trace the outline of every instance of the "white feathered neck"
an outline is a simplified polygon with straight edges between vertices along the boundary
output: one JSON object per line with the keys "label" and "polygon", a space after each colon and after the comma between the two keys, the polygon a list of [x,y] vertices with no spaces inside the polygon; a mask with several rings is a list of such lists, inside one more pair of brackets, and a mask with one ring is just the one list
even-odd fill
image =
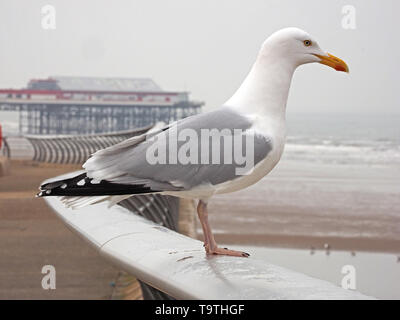
{"label": "white feathered neck", "polygon": [[286,107],[291,81],[295,70],[297,66],[289,57],[285,56],[285,52],[280,52],[283,50],[278,50],[266,41],[263,45],[258,55],[256,60],[249,73],[237,91],[233,95],[224,105],[236,108],[245,113],[253,113],[261,115],[265,115],[271,117],[285,118]]}

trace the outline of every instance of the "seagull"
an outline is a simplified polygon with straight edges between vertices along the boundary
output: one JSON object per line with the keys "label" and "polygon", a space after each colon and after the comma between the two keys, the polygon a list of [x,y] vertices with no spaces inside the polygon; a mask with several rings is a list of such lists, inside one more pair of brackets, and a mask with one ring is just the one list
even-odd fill
{"label": "seagull", "polygon": [[286,134],[285,115],[288,96],[293,74],[300,65],[311,63],[321,63],[338,71],[349,72],[348,67],[344,61],[322,50],[315,39],[305,31],[293,27],[279,30],[265,40],[249,73],[236,92],[220,107],[212,111],[185,118],[165,126],[159,126],[142,135],[133,137],[113,146],[95,152],[83,165],[83,170],[71,177],[41,184],[39,197],[50,196],[59,196],[67,207],[76,208],[105,201],[114,204],[129,197],[139,194],[150,194],[154,193],[198,200],[197,211],[202,228],[206,254],[248,257],[248,253],[220,247],[216,244],[208,218],[207,204],[214,195],[238,191],[256,183],[270,172],[279,161],[284,149]]}

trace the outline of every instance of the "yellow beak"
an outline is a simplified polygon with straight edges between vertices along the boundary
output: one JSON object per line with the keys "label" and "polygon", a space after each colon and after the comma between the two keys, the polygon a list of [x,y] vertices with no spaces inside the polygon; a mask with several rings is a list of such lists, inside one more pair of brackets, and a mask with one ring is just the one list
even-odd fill
{"label": "yellow beak", "polygon": [[335,70],[349,73],[349,69],[346,63],[342,60],[328,53],[326,54],[328,55],[320,55],[316,54],[314,55],[321,59],[321,60],[319,63],[326,65],[335,69]]}

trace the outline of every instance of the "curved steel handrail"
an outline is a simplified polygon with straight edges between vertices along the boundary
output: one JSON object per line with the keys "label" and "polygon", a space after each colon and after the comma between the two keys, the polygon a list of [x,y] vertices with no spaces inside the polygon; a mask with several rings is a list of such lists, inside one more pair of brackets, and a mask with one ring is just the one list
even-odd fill
{"label": "curved steel handrail", "polygon": [[357,292],[340,288],[326,281],[319,280],[266,262],[260,261],[253,257],[247,259],[223,256],[206,256],[201,242],[182,235],[143,218],[120,206],[114,206],[109,209],[106,202],[76,210],[66,209],[57,197],[45,197],[47,203],[63,221],[67,225],[97,250],[99,254],[117,266],[153,287],[158,289],[177,299],[371,299]]}

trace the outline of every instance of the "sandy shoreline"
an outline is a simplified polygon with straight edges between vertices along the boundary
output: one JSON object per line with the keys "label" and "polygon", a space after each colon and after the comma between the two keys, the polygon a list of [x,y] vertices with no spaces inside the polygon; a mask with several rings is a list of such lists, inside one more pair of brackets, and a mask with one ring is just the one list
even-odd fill
{"label": "sandy shoreline", "polygon": [[[42,199],[35,198],[39,183],[49,177],[71,171],[71,167],[34,167],[19,161],[12,161],[9,175],[0,177],[0,299],[109,299],[113,292],[112,284],[117,277],[119,271],[102,259],[91,247],[87,246],[58,219]],[[41,271],[42,267],[47,264],[54,265],[57,275],[56,290],[43,290],[41,286],[42,275]]]}
{"label": "sandy shoreline", "polygon": [[400,169],[367,166],[323,165],[290,161],[282,161],[272,173],[257,184],[233,194],[219,195],[213,198],[210,204],[210,221],[219,241],[225,243],[244,244],[264,246],[276,246],[308,249],[312,247],[321,249],[326,242],[334,250],[356,250],[400,253],[400,173]]}

